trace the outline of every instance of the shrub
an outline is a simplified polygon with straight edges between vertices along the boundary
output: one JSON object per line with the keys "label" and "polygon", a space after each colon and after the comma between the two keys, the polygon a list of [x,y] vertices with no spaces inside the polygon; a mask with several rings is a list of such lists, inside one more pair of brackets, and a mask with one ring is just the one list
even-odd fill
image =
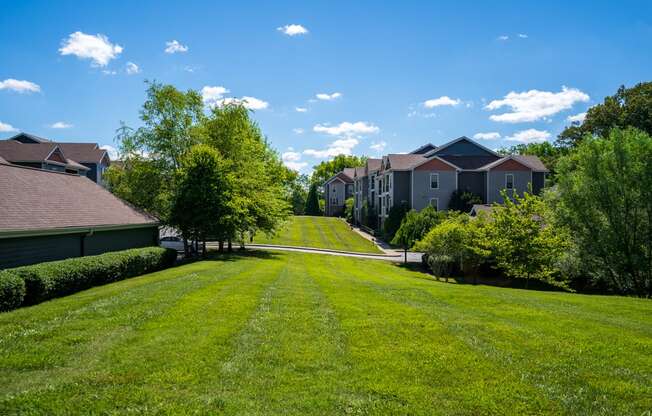
{"label": "shrub", "polygon": [[387,217],[384,222],[383,227],[384,238],[388,241],[391,241],[398,230],[400,226],[403,219],[408,211],[408,206],[404,203],[400,203],[402,204],[392,206],[389,211]]}
{"label": "shrub", "polygon": [[92,287],[163,269],[172,265],[176,259],[176,251],[159,247],[149,247],[106,253],[95,256],[82,257],[44,263],[7,270],[6,273],[15,276],[23,282],[25,293],[23,304],[33,304],[46,300],[70,294]]}
{"label": "shrub", "polygon": [[470,212],[474,204],[482,204],[483,202],[482,197],[472,192],[468,191],[456,190],[452,193],[448,208],[450,210],[458,211],[466,213]]}
{"label": "shrub", "polygon": [[19,307],[23,302],[25,295],[25,282],[18,276],[7,271],[0,271],[0,311],[7,311]]}
{"label": "shrub", "polygon": [[354,200],[353,198],[350,198],[346,199],[345,204],[344,217],[346,221],[352,224],[354,223]]}

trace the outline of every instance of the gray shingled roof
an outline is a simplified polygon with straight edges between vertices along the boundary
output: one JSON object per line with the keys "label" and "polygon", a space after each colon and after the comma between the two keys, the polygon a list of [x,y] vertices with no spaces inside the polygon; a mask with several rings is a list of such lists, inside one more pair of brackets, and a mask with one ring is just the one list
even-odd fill
{"label": "gray shingled roof", "polygon": [[135,209],[86,177],[18,166],[9,164],[0,164],[0,213],[0,231],[38,230],[79,227],[156,224],[156,219]]}
{"label": "gray shingled roof", "polygon": [[386,156],[388,157],[391,170],[406,170],[410,169],[418,164],[423,162],[428,159],[422,155],[418,154],[390,154]]}
{"label": "gray shingled roof", "polygon": [[102,149],[95,143],[57,143],[67,157],[81,163],[99,163],[107,151]]}
{"label": "gray shingled roof", "polygon": [[376,171],[380,169],[382,161],[382,159],[368,158],[367,161],[367,172],[374,171]]}
{"label": "gray shingled roof", "polygon": [[352,180],[353,180],[355,172],[355,168],[344,168],[342,172],[341,173],[343,174]]}
{"label": "gray shingled roof", "polygon": [[57,146],[52,143],[46,143],[24,144],[20,142],[11,140],[0,141],[0,155],[5,159],[9,161],[22,162],[39,162],[44,161]]}

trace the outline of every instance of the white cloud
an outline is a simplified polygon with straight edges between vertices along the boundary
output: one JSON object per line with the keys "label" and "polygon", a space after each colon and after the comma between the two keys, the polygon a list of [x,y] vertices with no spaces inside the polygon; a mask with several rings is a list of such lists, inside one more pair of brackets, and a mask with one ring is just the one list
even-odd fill
{"label": "white cloud", "polygon": [[20,93],[41,92],[40,86],[32,82],[24,80],[18,80],[10,78],[0,82],[0,90],[5,89],[15,91]]}
{"label": "white cloud", "polygon": [[502,35],[498,37],[498,40],[505,41],[509,39],[509,36],[505,35]]}
{"label": "white cloud", "polygon": [[201,91],[203,100],[204,103],[209,106],[215,106],[220,104],[224,97],[223,96],[229,93],[229,90],[222,86],[204,86]]}
{"label": "white cloud", "polygon": [[256,110],[266,109],[269,105],[269,103],[263,100],[253,97],[244,96],[241,98],[236,98],[230,97],[224,98],[217,103],[219,106],[232,103],[241,104],[247,109]]}
{"label": "white cloud", "polygon": [[422,104],[427,108],[433,108],[441,106],[456,106],[460,104],[461,100],[457,99],[453,99],[447,96],[440,96],[442,97],[427,100]]}
{"label": "white cloud", "polygon": [[371,149],[379,153],[383,151],[387,145],[388,144],[384,141],[380,141],[378,142],[372,142],[371,146],[370,144],[370,149]]}
{"label": "white cloud", "polygon": [[294,128],[293,131],[295,134],[302,134],[304,133],[304,129],[302,128]]}
{"label": "white cloud", "polygon": [[117,160],[118,158],[118,152],[116,148],[110,145],[104,145],[100,147],[101,149],[106,150],[109,155],[109,158],[112,160]]}
{"label": "white cloud", "polygon": [[55,129],[65,129],[72,128],[73,126],[73,125],[62,121],[58,121],[50,125],[49,127]]}
{"label": "white cloud", "polygon": [[341,154],[350,155],[354,147],[359,144],[358,140],[354,138],[348,138],[346,139],[340,139],[333,142],[325,149],[321,150],[307,149],[303,151],[304,154],[316,158],[327,158],[336,156]]}
{"label": "white cloud", "polygon": [[563,86],[561,91],[556,93],[545,91],[534,90],[518,93],[513,91],[509,93],[501,100],[494,100],[484,107],[488,110],[495,110],[506,106],[511,108],[511,112],[490,116],[491,120],[499,122],[515,123],[536,121],[553,115],[565,110],[570,109],[576,102],[585,102],[590,99],[589,95],[577,89]]}
{"label": "white cloud", "polygon": [[138,65],[132,62],[127,62],[126,67],[126,73],[129,75],[137,74],[141,72],[141,71]]}
{"label": "white cloud", "polygon": [[335,92],[331,94],[324,93],[320,93],[316,94],[316,98],[320,100],[327,101],[335,100],[335,99],[339,98],[343,95],[339,92]]}
{"label": "white cloud", "polygon": [[318,124],[313,127],[313,131],[319,133],[323,133],[334,136],[343,136],[347,137],[375,133],[379,131],[379,127],[367,122],[359,121],[354,123],[348,122],[343,122],[338,125],[333,126]]}
{"label": "white cloud", "polygon": [[282,26],[277,28],[277,30],[289,36],[305,35],[306,34],[310,32],[304,27],[304,26],[296,24],[290,24],[288,25]]}
{"label": "white cloud", "polygon": [[528,38],[528,35],[527,34],[519,33],[517,36],[520,38],[524,39]]}
{"label": "white cloud", "polygon": [[301,158],[301,154],[298,152],[291,151],[287,151],[282,154],[282,160],[285,161],[299,161]]}
{"label": "white cloud", "polygon": [[500,133],[496,132],[489,132],[485,133],[476,133],[473,137],[473,139],[480,140],[495,140],[500,138],[501,137]]}
{"label": "white cloud", "polygon": [[123,50],[122,46],[110,43],[109,38],[102,34],[90,35],[78,31],[69,35],[69,38],[63,40],[59,51],[61,55],[74,55],[81,59],[91,59],[93,66],[105,67],[112,59],[116,59]]}
{"label": "white cloud", "polygon": [[282,160],[285,165],[286,166],[291,169],[298,171],[309,165],[305,162],[300,162],[301,158],[301,154],[292,150],[294,149],[290,147],[287,152],[282,153]]}
{"label": "white cloud", "polygon": [[514,141],[527,144],[532,143],[537,143],[546,141],[551,135],[548,131],[542,131],[534,129],[527,129],[516,133],[512,136],[505,139],[509,141]]}
{"label": "white cloud", "polygon": [[297,112],[304,113],[308,111],[308,109],[303,107],[295,107],[295,111]]}
{"label": "white cloud", "polygon": [[116,75],[117,73],[117,71],[113,70],[102,70],[102,73],[106,75]]}
{"label": "white cloud", "polygon": [[576,122],[580,123],[584,122],[585,119],[587,114],[586,112],[582,112],[575,115],[569,116],[567,117],[567,121],[572,122]]}
{"label": "white cloud", "polygon": [[9,124],[5,123],[4,123],[0,121],[0,132],[15,132],[19,130]]}
{"label": "white cloud", "polygon": [[171,54],[178,53],[184,53],[188,51],[188,46],[182,44],[176,40],[171,40],[173,41],[167,41],[166,44],[165,53]]}

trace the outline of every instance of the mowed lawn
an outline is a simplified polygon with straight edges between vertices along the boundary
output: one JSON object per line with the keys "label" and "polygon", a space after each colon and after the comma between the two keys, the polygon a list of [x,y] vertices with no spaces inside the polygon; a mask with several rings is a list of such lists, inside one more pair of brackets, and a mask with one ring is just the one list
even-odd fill
{"label": "mowed lawn", "polygon": [[107,285],[28,308],[0,314],[0,414],[244,414],[251,415],[412,414],[497,414],[642,415],[652,407],[652,301],[631,298],[591,296],[442,283],[388,262],[312,254],[259,252],[247,255],[219,257]]}
{"label": "mowed lawn", "polygon": [[277,234],[271,238],[263,234],[255,236],[254,243],[312,247],[356,252],[375,253],[383,253],[373,243],[351,230],[348,224],[338,218],[328,217],[302,216],[293,216]]}

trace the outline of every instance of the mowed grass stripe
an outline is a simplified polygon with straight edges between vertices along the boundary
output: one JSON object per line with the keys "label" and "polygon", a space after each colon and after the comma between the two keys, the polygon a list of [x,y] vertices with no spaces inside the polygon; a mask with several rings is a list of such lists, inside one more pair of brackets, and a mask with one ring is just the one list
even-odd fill
{"label": "mowed grass stripe", "polygon": [[[364,273],[364,266],[357,269],[350,275],[360,280],[356,283],[376,291],[387,299],[415,307],[440,320],[452,334],[463,340],[466,345],[512,373],[520,373],[522,379],[538,389],[550,400],[559,400],[567,412],[575,414],[594,414],[606,409],[616,413],[627,413],[635,409],[644,409],[650,407],[652,373],[634,370],[652,368],[652,339],[611,325],[600,324],[590,318],[579,319],[566,309],[556,310],[557,299],[573,295],[506,290],[513,295],[500,301],[492,301],[492,294],[504,295],[505,290],[483,287],[473,287],[480,292],[489,292],[483,298],[487,301],[480,303],[474,293],[468,291],[469,287],[462,287],[413,278],[414,272],[409,279],[400,279],[392,265],[378,265],[378,269],[387,269],[374,274]],[[548,308],[532,308],[529,304],[538,302]],[[344,262],[349,259],[328,259],[333,263]],[[550,304],[545,299],[552,296],[556,300]],[[332,265],[337,269],[343,269],[344,265]],[[631,299],[620,299],[626,303]]]}
{"label": "mowed grass stripe", "polygon": [[312,279],[308,275],[302,259],[292,256],[276,282],[268,288],[258,309],[236,343],[235,353],[224,366],[222,378],[227,414],[339,414],[338,398],[346,378],[347,365],[344,359],[345,350],[341,332],[325,299]]}
{"label": "mowed grass stripe", "polygon": [[[108,412],[116,409],[116,402],[126,407],[122,411],[159,412],[185,412],[189,409],[203,408],[212,411],[221,408],[221,401],[210,390],[205,382],[221,365],[221,361],[230,354],[231,338],[245,323],[258,301],[260,293],[274,275],[274,266],[255,258],[242,258],[235,262],[202,262],[209,266],[207,275],[192,274],[188,276],[187,287],[197,289],[193,281],[210,282],[199,290],[179,291],[183,294],[176,299],[168,298],[172,302],[165,314],[158,314],[127,333],[107,348],[90,352],[101,356],[92,360],[93,366],[83,365],[69,371],[68,377],[56,379],[38,388],[7,397],[0,404],[0,410],[32,409],[39,413],[56,413],[56,409],[64,408],[73,412],[83,412],[90,407]],[[68,403],[70,393],[76,396],[74,403]],[[206,364],[217,361],[213,368]],[[284,263],[277,262],[277,270]]]}
{"label": "mowed grass stripe", "polygon": [[311,247],[367,253],[382,253],[374,243],[364,238],[349,228],[348,224],[338,218],[311,216],[294,216],[281,228],[275,236],[271,237],[262,234],[254,237],[254,243]]}

